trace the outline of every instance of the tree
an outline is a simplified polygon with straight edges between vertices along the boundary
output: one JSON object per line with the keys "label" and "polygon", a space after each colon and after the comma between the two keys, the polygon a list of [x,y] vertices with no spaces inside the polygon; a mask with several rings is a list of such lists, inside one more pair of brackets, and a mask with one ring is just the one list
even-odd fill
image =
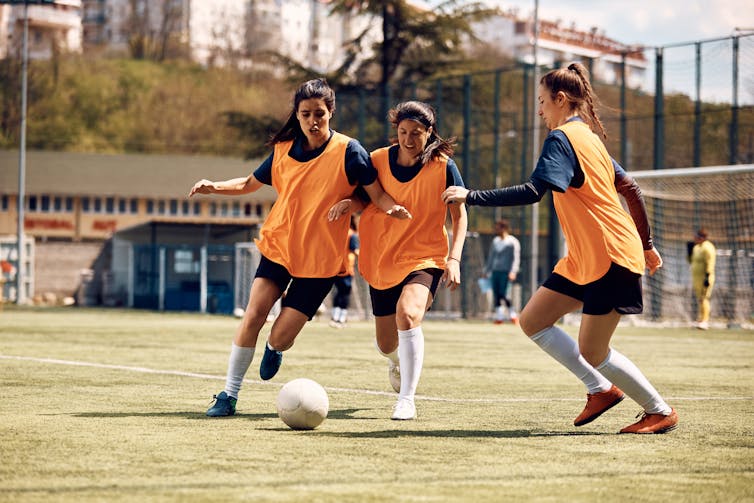
{"label": "tree", "polygon": [[[463,67],[465,63],[463,44],[465,40],[474,40],[473,23],[500,12],[496,9],[489,8],[482,3],[457,0],[444,1],[432,10],[424,10],[404,0],[334,0],[332,12],[345,14],[354,12],[379,18],[382,22],[382,40],[374,45],[370,56],[358,63],[359,67],[355,69],[341,67],[340,72],[350,72],[366,80],[376,72],[368,70],[376,66],[380,68],[379,85],[384,92],[390,84],[419,80],[435,74]],[[364,32],[350,42],[352,47],[350,54],[363,53]],[[352,64],[358,61],[352,57],[347,61]],[[354,84],[364,85],[370,82],[361,81]]]}

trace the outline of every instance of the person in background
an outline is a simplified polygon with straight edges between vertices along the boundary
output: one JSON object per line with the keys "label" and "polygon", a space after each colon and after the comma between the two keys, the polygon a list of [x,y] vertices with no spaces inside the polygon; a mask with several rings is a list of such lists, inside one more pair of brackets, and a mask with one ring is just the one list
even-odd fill
{"label": "person in background", "polygon": [[692,286],[698,309],[695,327],[701,330],[709,329],[710,307],[710,301],[715,279],[716,248],[708,238],[707,230],[701,228],[696,233],[693,242],[689,242],[689,251],[688,258],[691,270]]}
{"label": "person in background", "polygon": [[356,260],[358,256],[360,247],[360,242],[357,230],[357,217],[352,214],[349,231],[348,256],[347,275],[337,277],[334,284],[335,290],[331,320],[329,325],[335,328],[343,328],[347,321],[348,311],[352,289],[353,277],[355,272]]}
{"label": "person in background", "polygon": [[511,300],[508,295],[510,284],[516,280],[520,263],[520,241],[510,233],[509,222],[505,219],[501,219],[496,222],[495,226],[497,233],[490,246],[484,270],[486,275],[490,278],[493,295],[493,304],[494,310],[493,321],[497,324],[507,321],[518,322],[518,315],[512,305]]}
{"label": "person in background", "polygon": [[[587,69],[578,62],[564,67],[550,71],[541,78],[538,90],[539,114],[550,131],[544,142],[536,167],[528,181],[522,185],[490,190],[469,190],[462,187],[450,187],[442,195],[444,202],[486,206],[513,206],[538,202],[548,190],[552,190],[555,209],[566,241],[567,253],[556,265],[552,274],[532,296],[520,315],[519,322],[523,332],[542,349],[581,380],[587,389],[587,404],[574,421],[575,427],[589,423],[620,402],[627,393],[643,410],[640,420],[622,429],[620,433],[662,433],[675,429],[679,415],[663,399],[637,366],[610,344],[621,315],[637,314],[643,311],[642,276],[647,267],[651,276],[662,264],[661,256],[653,245],[646,211],[638,185],[609,155],[601,138],[593,130],[606,137],[604,128],[595,110],[596,97],[590,84]],[[577,342],[555,324],[564,315],[578,310],[582,313]],[[618,194],[626,198],[630,215],[622,207]]]}
{"label": "person in background", "polygon": [[251,287],[249,301],[231,347],[225,389],[213,397],[215,401],[205,415],[212,417],[235,415],[238,395],[245,375],[251,363],[259,334],[275,302],[282,297],[281,310],[273,322],[260,366],[260,377],[267,381],[276,374],[282,361],[282,352],[290,348],[306,322],[313,317],[332,287],[335,277],[346,272],[348,221],[329,222],[328,211],[336,202],[351,195],[357,186],[362,186],[378,208],[391,218],[406,219],[412,217],[407,209],[398,205],[383,190],[367,153],[358,141],[330,129],[330,121],[335,110],[335,94],[324,79],[313,79],[302,84],[295,92],[292,109],[284,125],[268,142],[274,152],[249,176],[222,181],[199,180],[190,190],[189,197],[200,194],[237,195],[252,193],[267,183],[277,191],[278,197],[261,229],[257,245],[262,256]]}
{"label": "person in background", "polygon": [[[370,286],[370,296],[375,320],[377,349],[388,361],[388,374],[391,385],[399,394],[391,420],[413,420],[416,416],[415,395],[423,365],[424,347],[423,317],[432,304],[438,287],[441,283],[453,290],[460,285],[460,264],[468,224],[465,205],[445,206],[438,198],[448,186],[463,184],[458,168],[452,159],[454,139],[444,139],[437,133],[435,110],[424,102],[408,101],[399,104],[389,111],[388,117],[397,134],[397,141],[391,145],[372,151],[371,157],[382,186],[395,200],[413,209],[414,215],[411,221],[386,220],[374,204],[368,204],[361,215],[359,225],[361,244],[359,271]],[[336,205],[330,212],[334,218],[351,211],[359,211],[364,205],[347,200]],[[450,240],[445,225],[450,213],[452,233]]]}

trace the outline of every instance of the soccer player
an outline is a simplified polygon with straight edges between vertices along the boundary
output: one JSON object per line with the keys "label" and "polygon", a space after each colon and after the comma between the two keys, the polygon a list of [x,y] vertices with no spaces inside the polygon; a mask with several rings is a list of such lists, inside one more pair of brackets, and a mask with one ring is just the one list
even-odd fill
{"label": "soccer player", "polygon": [[716,248],[708,238],[708,235],[705,229],[698,229],[695,235],[694,240],[691,244],[688,258],[690,265],[693,291],[698,305],[698,313],[696,327],[701,330],[706,330],[709,328],[710,306],[710,301],[715,279]]}
{"label": "soccer player", "polygon": [[249,302],[231,347],[225,389],[213,397],[215,401],[206,414],[212,417],[233,415],[243,379],[252,361],[258,336],[274,303],[284,294],[281,311],[272,326],[260,367],[260,378],[269,381],[277,372],[282,360],[282,352],[290,348],[306,322],[311,319],[332,287],[335,276],[346,273],[348,221],[328,222],[328,209],[340,200],[351,195],[357,185],[362,185],[381,212],[400,220],[412,217],[407,209],[396,204],[380,185],[368,154],[358,141],[330,129],[330,121],[335,110],[335,93],[323,78],[304,82],[295,92],[293,108],[285,124],[268,142],[274,151],[254,172],[245,177],[216,182],[204,179],[196,182],[188,196],[199,194],[239,195],[254,192],[264,184],[273,185],[279,196],[262,226],[257,244],[262,256],[251,287]]}
{"label": "soccer player", "polygon": [[355,272],[356,260],[358,256],[360,247],[360,242],[357,230],[357,217],[352,214],[350,218],[350,223],[348,243],[348,252],[347,271],[345,275],[336,277],[334,285],[335,291],[330,326],[337,328],[343,328],[347,321],[353,282],[353,277]]}
{"label": "soccer player", "polygon": [[[464,185],[458,168],[452,159],[454,140],[443,139],[436,131],[435,111],[427,103],[407,100],[390,110],[388,117],[397,134],[397,141],[392,145],[373,151],[371,157],[382,186],[395,200],[412,209],[414,219],[398,221],[387,219],[377,206],[369,204],[362,212],[359,225],[361,242],[359,270],[370,286],[370,294],[376,329],[376,341],[379,352],[388,359],[390,383],[399,395],[392,414],[393,420],[410,420],[416,417],[414,398],[422,369],[424,353],[424,334],[421,326],[425,312],[430,308],[439,284],[443,283],[453,290],[460,284],[460,264],[467,227],[467,218],[465,205],[444,206],[438,198],[449,185]],[[340,203],[331,210],[333,217],[360,209],[359,204],[348,200]],[[452,224],[452,234],[450,246],[445,224],[449,211]]]}
{"label": "soccer player", "polygon": [[[536,168],[527,182],[517,186],[481,191],[457,187],[449,187],[442,195],[444,202],[486,206],[505,206],[531,204],[540,200],[548,189],[553,191],[554,205],[567,243],[567,254],[556,265],[552,274],[534,294],[520,315],[519,322],[523,331],[546,352],[580,379],[587,388],[587,405],[574,422],[577,427],[589,423],[622,400],[625,393],[642,407],[643,415],[639,421],[622,429],[620,433],[664,433],[676,427],[679,415],[664,400],[638,368],[625,356],[609,345],[621,315],[640,313],[643,309],[641,279],[646,267],[652,275],[663,263],[652,243],[646,212],[639,187],[609,155],[602,141],[591,129],[607,135],[594,108],[596,100],[586,69],[582,64],[574,63],[543,75],[538,89],[539,113],[550,132],[545,140]],[[582,309],[578,344],[555,324],[563,315]],[[630,215],[620,205],[618,194],[623,195],[628,203]]]}
{"label": "soccer player", "polygon": [[490,277],[494,302],[494,310],[493,319],[494,323],[499,324],[507,320],[518,323],[518,316],[508,295],[510,283],[516,280],[520,262],[520,241],[510,233],[510,227],[507,219],[501,219],[496,222],[495,228],[498,234],[493,240],[490,246],[484,270],[486,275]]}

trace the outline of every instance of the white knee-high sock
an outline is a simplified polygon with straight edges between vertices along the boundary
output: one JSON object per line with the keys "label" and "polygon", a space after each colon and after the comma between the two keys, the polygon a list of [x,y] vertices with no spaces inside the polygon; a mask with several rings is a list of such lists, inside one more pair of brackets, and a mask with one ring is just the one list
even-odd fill
{"label": "white knee-high sock", "polygon": [[384,357],[390,360],[394,365],[398,365],[399,363],[399,358],[398,349],[395,350],[390,353],[385,353],[380,349],[379,345],[378,345],[375,340],[375,345],[379,353]]}
{"label": "white knee-high sock", "polygon": [[401,376],[401,389],[399,394],[399,398],[406,398],[413,400],[422,370],[424,354],[424,338],[421,326],[406,330],[398,330],[399,340],[398,350]]}
{"label": "white knee-high sock", "polygon": [[230,354],[226,379],[225,391],[227,395],[237,399],[245,375],[252,361],[255,350],[253,347],[242,347],[232,344],[231,352]]}
{"label": "white knee-high sock", "polygon": [[596,368],[611,380],[623,391],[643,408],[646,413],[670,415],[671,409],[635,364],[626,357],[614,349],[611,349],[606,359]]}
{"label": "white knee-high sock", "polygon": [[586,385],[589,394],[610,390],[612,384],[609,380],[587,362],[580,353],[577,342],[561,329],[555,326],[550,326],[530,338],[542,349],[570,371]]}

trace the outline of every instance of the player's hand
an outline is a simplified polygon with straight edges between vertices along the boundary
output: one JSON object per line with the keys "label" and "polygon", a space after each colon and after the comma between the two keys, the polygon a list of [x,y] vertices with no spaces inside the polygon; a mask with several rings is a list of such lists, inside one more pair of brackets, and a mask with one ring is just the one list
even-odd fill
{"label": "player's hand", "polygon": [[447,260],[445,270],[441,279],[441,283],[443,284],[452,291],[456,289],[460,284],[461,280],[460,267],[460,263],[456,260]]}
{"label": "player's hand", "polygon": [[195,194],[208,194],[212,193],[212,189],[214,188],[214,184],[211,180],[203,179],[195,183],[195,184],[191,189],[188,195],[189,198]]}
{"label": "player's hand", "polygon": [[449,186],[442,194],[442,199],[445,204],[460,203],[465,203],[470,190],[463,187],[457,186]]}
{"label": "player's hand", "polygon": [[404,207],[396,204],[391,209],[386,212],[386,214],[394,218],[401,219],[411,219],[412,217],[411,213]]}
{"label": "player's hand", "polygon": [[663,261],[658,251],[654,247],[650,250],[644,250],[644,254],[646,266],[649,271],[650,276],[654,275],[657,269],[661,268],[663,264]]}
{"label": "player's hand", "polygon": [[343,199],[332,206],[328,212],[328,221],[332,222],[338,220],[342,216],[346,215],[351,211],[352,207],[352,199]]}

